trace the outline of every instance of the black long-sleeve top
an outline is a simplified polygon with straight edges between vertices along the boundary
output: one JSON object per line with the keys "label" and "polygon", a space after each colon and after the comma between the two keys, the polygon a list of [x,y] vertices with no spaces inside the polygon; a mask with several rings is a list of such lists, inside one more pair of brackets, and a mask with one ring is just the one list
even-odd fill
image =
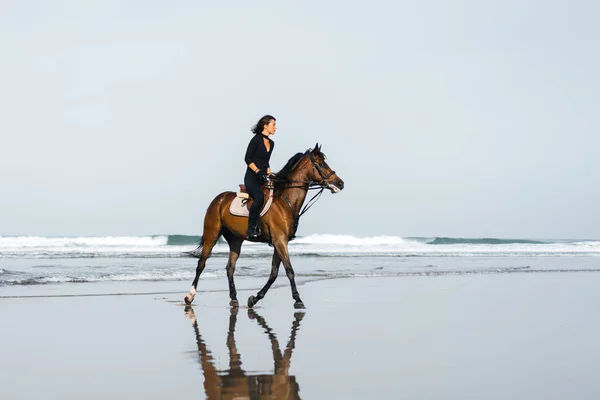
{"label": "black long-sleeve top", "polygon": [[[248,145],[245,157],[245,162],[248,166],[248,170],[250,164],[253,163],[262,171],[266,173],[268,168],[270,168],[269,162],[274,146],[274,142],[269,138],[261,134],[255,134],[253,138],[250,141]],[[268,152],[263,141],[264,137],[268,139],[270,143],[270,148]]]}

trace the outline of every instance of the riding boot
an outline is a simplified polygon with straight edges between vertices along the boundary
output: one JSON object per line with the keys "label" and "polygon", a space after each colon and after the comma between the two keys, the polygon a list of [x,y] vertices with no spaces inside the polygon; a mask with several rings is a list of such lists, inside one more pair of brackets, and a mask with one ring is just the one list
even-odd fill
{"label": "riding boot", "polygon": [[254,214],[255,213],[250,213],[249,218],[248,228],[246,238],[248,240],[255,240],[259,238],[260,238],[261,233],[258,224],[258,215]]}

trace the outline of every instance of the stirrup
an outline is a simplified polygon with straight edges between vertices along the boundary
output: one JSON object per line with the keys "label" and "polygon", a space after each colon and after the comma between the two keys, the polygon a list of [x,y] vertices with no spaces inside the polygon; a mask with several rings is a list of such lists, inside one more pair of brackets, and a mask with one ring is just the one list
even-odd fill
{"label": "stirrup", "polygon": [[246,235],[245,240],[252,241],[257,241],[261,238],[261,234],[259,232],[256,236],[252,236]]}

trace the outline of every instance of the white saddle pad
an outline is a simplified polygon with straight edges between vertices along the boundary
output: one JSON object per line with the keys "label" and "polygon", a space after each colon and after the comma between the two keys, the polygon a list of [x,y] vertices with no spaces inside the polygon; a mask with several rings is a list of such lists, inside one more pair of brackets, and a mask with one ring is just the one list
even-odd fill
{"label": "white saddle pad", "polygon": [[[247,206],[247,202],[250,196],[246,193],[237,192],[236,198],[231,202],[230,209],[230,213],[237,216],[248,217],[249,215],[249,211]],[[269,209],[272,202],[273,196],[273,189],[271,189],[262,210],[261,209],[260,215],[261,217],[265,215]]]}

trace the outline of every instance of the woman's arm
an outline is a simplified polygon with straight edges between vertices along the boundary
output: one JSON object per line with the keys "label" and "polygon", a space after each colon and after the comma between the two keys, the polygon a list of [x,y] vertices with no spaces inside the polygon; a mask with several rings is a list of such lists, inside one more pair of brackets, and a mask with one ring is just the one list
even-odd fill
{"label": "woman's arm", "polygon": [[[271,149],[270,153],[271,155],[274,149],[274,145],[275,145],[274,141],[270,140],[270,143]],[[270,165],[267,169],[267,175],[270,176],[271,174],[271,170]]]}
{"label": "woman's arm", "polygon": [[253,161],[254,154],[256,151],[258,142],[254,138],[249,142],[245,156],[245,161],[249,168],[256,173],[258,170],[258,168]]}
{"label": "woman's arm", "polygon": [[250,163],[249,166],[249,167],[252,171],[256,173],[256,172],[260,170],[259,169],[254,163]]}

